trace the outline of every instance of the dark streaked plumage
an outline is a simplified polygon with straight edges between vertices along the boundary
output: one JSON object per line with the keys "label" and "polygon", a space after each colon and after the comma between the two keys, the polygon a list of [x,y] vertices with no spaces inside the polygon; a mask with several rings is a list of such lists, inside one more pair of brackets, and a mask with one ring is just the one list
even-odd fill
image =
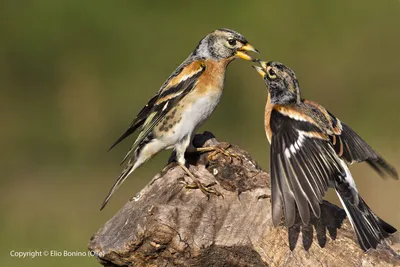
{"label": "dark streaked plumage", "polygon": [[112,145],[110,150],[127,137],[140,128],[140,132],[136,140],[122,161],[129,159],[127,164],[123,171],[117,179],[103,203],[101,209],[103,209],[113,194],[131,173],[149,159],[162,150],[173,148],[176,152],[177,162],[194,181],[203,192],[209,192],[186,167],[184,154],[188,147],[193,150],[191,143],[194,131],[209,117],[217,105],[222,94],[226,68],[229,63],[236,58],[248,60],[253,59],[245,52],[250,51],[257,52],[242,35],[234,31],[226,29],[219,29],[209,34],[202,39],[196,48],[188,57],[170,76],[163,84],[157,93],[138,114],[124,134]]}
{"label": "dark streaked plumage", "polygon": [[394,178],[398,179],[397,171],[391,166],[349,127],[320,105],[312,101],[301,99],[300,94],[299,84],[293,71],[281,63],[260,61],[262,67],[253,66],[264,78],[268,91],[268,97],[265,115],[265,123],[266,133],[271,145],[270,165],[271,169],[272,213],[274,226],[279,224],[283,210],[287,227],[294,225],[296,206],[304,224],[308,224],[310,219],[310,208],[315,216],[320,217],[320,205],[328,187],[334,188],[344,208],[355,231],[362,249],[376,248],[379,243],[396,229],[377,217],[366,204],[359,194],[347,164],[366,161],[381,175],[388,174]]}

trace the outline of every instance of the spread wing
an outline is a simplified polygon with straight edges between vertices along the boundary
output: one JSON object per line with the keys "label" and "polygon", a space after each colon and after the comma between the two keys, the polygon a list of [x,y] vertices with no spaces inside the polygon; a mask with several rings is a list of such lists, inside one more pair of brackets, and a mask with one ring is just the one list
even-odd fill
{"label": "spread wing", "polygon": [[376,152],[355,132],[348,126],[341,122],[342,128],[340,135],[331,136],[331,141],[335,148],[336,152],[350,164],[357,162],[357,163],[366,161],[370,166],[382,176],[389,174],[392,178],[398,179],[398,174],[395,168],[388,163]]}
{"label": "spread wing", "polygon": [[[295,218],[296,205],[304,225],[308,223],[310,218],[309,206],[316,217],[320,215],[320,204],[330,183],[334,181],[338,183],[345,181],[346,173],[340,161],[340,157],[350,163],[365,161],[381,174],[385,172],[396,178],[398,177],[395,169],[391,166],[349,127],[341,122],[320,105],[305,100],[305,105],[312,105],[305,108],[313,108],[313,113],[291,107],[274,106],[271,112],[270,122],[271,140],[271,157],[270,161],[271,175],[272,205],[272,214],[274,226],[279,224],[283,210],[287,226],[293,225]],[[327,120],[321,120],[321,115],[325,116]]]}
{"label": "spread wing", "polygon": [[270,162],[271,170],[272,212],[273,221],[274,225],[278,225],[281,219],[283,209],[287,226],[293,225],[295,218],[296,205],[298,208],[300,216],[304,224],[308,224],[310,217],[309,205],[316,217],[320,217],[320,205],[328,188],[329,182],[335,180],[339,177],[344,177],[345,173],[331,144],[328,136],[310,117],[304,117],[302,113],[292,109],[279,110],[274,108],[271,113],[270,125],[272,133]]}
{"label": "spread wing", "polygon": [[205,64],[201,61],[194,61],[181,70],[179,74],[174,76],[172,79],[169,79],[169,83],[162,88],[157,95],[157,96],[150,100],[148,107],[144,107],[132,125],[125,134],[120,137],[117,141],[117,143],[130,134],[132,130],[138,128],[140,123],[142,129],[133,145],[124,158],[122,164],[129,156],[146,138],[153,130],[156,125],[161,121],[172,108],[176,107],[177,103],[189,93],[193,90],[197,83],[199,78],[205,70]]}
{"label": "spread wing", "polygon": [[351,164],[355,162],[359,163],[365,161],[382,176],[386,174],[398,179],[397,171],[389,164],[376,152],[356,133],[348,126],[340,122],[333,114],[317,103],[309,100],[304,100],[304,103],[310,107],[316,108],[318,112],[324,116],[329,123],[330,124],[324,127],[331,129],[330,134],[330,140],[336,151],[339,156],[344,159],[347,163]]}

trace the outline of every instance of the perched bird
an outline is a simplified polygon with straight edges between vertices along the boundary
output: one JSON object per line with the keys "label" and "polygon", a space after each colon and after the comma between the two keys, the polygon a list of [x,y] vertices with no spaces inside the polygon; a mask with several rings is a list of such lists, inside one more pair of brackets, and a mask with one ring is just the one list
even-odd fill
{"label": "perched bird", "polygon": [[175,149],[177,162],[192,179],[197,187],[207,194],[216,193],[204,185],[186,168],[184,154],[186,150],[202,152],[215,150],[215,147],[201,148],[193,148],[192,141],[195,130],[209,117],[216,107],[221,97],[224,84],[225,74],[228,64],[236,58],[248,60],[253,60],[246,52],[258,52],[253,46],[249,44],[245,37],[237,32],[227,29],[218,29],[203,38],[192,53],[186,59],[169,77],[160,88],[156,95],[152,97],[139,113],[124,134],[112,145],[111,149],[139,128],[140,132],[135,142],[124,158],[121,164],[129,158],[127,165],[117,179],[103,203],[101,209],[105,207],[110,198],[131,173],[149,159],[164,149]]}
{"label": "perched bird", "polygon": [[262,67],[253,66],[263,78],[267,86],[268,96],[265,112],[265,128],[267,137],[271,145],[270,159],[272,218],[275,226],[280,223],[283,208],[286,225],[290,228],[294,223],[295,219],[296,205],[303,224],[308,225],[310,218],[310,208],[315,216],[319,217],[321,213],[320,206],[328,187],[334,188],[341,202],[356,233],[361,248],[365,250],[376,247],[389,234],[394,233],[396,229],[376,216],[360,196],[347,164],[365,161],[381,175],[388,174],[394,178],[398,179],[398,175],[395,169],[391,166],[348,126],[343,123],[323,107],[317,103],[301,98],[299,84],[293,71],[281,63],[259,61]]}

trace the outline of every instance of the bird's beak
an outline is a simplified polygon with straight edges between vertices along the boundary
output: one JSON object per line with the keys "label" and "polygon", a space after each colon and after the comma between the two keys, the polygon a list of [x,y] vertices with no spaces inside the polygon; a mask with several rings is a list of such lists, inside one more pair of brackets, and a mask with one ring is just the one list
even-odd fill
{"label": "bird's beak", "polygon": [[267,62],[263,61],[261,61],[259,60],[258,62],[262,67],[265,71],[267,68]]}
{"label": "bird's beak", "polygon": [[255,65],[252,65],[253,68],[264,78],[266,75],[266,73],[263,68]]}
{"label": "bird's beak", "polygon": [[259,51],[253,47],[253,46],[248,43],[247,43],[238,50],[236,52],[236,56],[245,60],[253,60],[253,58],[246,53],[244,52],[252,52],[259,53]]}

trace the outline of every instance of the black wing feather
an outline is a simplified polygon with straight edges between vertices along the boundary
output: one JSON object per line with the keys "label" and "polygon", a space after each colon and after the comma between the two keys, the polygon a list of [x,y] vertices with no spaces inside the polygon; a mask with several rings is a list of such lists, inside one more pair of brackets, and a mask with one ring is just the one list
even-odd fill
{"label": "black wing feather", "polygon": [[273,133],[271,143],[271,167],[273,219],[274,225],[278,224],[280,220],[282,202],[284,207],[284,213],[287,226],[292,226],[294,222],[296,205],[301,218],[304,224],[308,224],[310,217],[309,205],[316,217],[320,217],[320,205],[328,188],[329,182],[343,176],[344,172],[339,162],[335,152],[328,140],[315,137],[306,134],[312,132],[321,133],[320,128],[306,121],[299,121],[284,115],[274,109],[271,114],[270,126]]}
{"label": "black wing feather", "polygon": [[[150,113],[155,115],[153,116],[150,115],[151,119],[147,118],[143,124],[142,128],[143,128],[135,142],[122,161],[121,164],[123,164],[129,156],[147,137],[151,133],[154,128],[168,113],[172,108],[176,107],[177,103],[193,90],[198,81],[199,78],[205,70],[205,67],[201,67],[203,68],[195,74],[174,86],[171,86],[168,90],[168,92],[174,92],[172,93],[182,92],[175,97],[166,100],[160,103],[156,103],[151,110]],[[161,99],[160,95],[157,100]]]}
{"label": "black wing feather", "polygon": [[112,145],[109,149],[108,151],[109,151],[134,132],[140,127],[143,125],[146,119],[150,113],[159,95],[158,94],[154,96],[153,96],[150,100],[142,109],[138,114],[124,134],[119,137]]}
{"label": "black wing feather", "polygon": [[[270,174],[271,173],[270,177],[271,179],[271,192],[273,192],[271,195],[273,205],[272,206],[272,215],[273,223],[275,226],[279,225],[279,224],[281,220],[283,206],[283,199],[282,190],[280,185],[279,180],[283,178],[280,177],[281,172],[278,171],[281,169],[280,160],[272,160],[271,158]],[[275,152],[276,146],[272,147],[271,148],[271,153],[277,154],[276,153],[278,152]]]}
{"label": "black wing feather", "polygon": [[113,147],[136,130],[140,126],[142,127],[141,131],[133,145],[124,158],[121,164],[125,162],[130,155],[132,155],[127,165],[112,187],[109,193],[103,203],[101,209],[103,209],[111,197],[126,179],[130,173],[138,158],[142,149],[154,138],[153,133],[154,128],[166,115],[172,108],[176,106],[179,101],[193,90],[197,83],[200,76],[205,70],[205,66],[201,64],[201,68],[195,73],[171,87],[167,88],[167,90],[163,84],[163,91],[160,90],[158,94],[150,100],[148,104],[143,108],[128,130],[118,139],[112,147]]}
{"label": "black wing feather", "polygon": [[[113,148],[123,140],[134,132],[140,127],[146,128],[147,125],[144,125],[149,115],[157,111],[157,116],[154,116],[154,120],[158,120],[164,116],[175,105],[172,105],[180,100],[192,90],[194,86],[198,79],[205,70],[205,66],[202,66],[200,70],[188,78],[171,87],[167,88],[167,86],[172,79],[178,75],[183,71],[185,67],[194,62],[192,61],[184,61],[175,71],[164,83],[156,95],[152,97],[146,105],[142,109],[133,121],[130,126],[125,132],[125,133],[118,138],[109,149],[110,150]],[[179,93],[177,92],[182,92],[178,96],[166,101],[161,103],[157,103],[158,100],[170,94]],[[168,101],[170,102],[167,108],[164,108],[164,104]],[[141,139],[145,139],[145,136],[142,136]],[[154,124],[148,124],[154,127]],[[160,112],[158,111],[163,110]]]}
{"label": "black wing feather", "polygon": [[[298,157],[292,157],[293,164],[299,170],[295,173],[299,173],[299,182],[301,183],[303,191],[312,210],[316,217],[320,217],[320,206],[324,193],[322,195],[320,192],[320,185],[318,182],[318,177],[311,167],[313,162],[309,163],[305,160],[309,157],[300,149]],[[309,221],[309,216],[310,215],[306,214],[308,218],[303,221]]]}
{"label": "black wing feather", "polygon": [[[303,184],[303,178],[301,175],[301,166],[298,165],[295,158],[289,159],[282,154],[281,156],[285,162],[283,169],[287,171],[289,179],[289,188],[292,188],[292,190],[297,207],[301,216],[303,222],[309,222],[310,216],[309,208],[308,203],[308,197],[304,190],[306,188]],[[294,222],[287,220],[286,223],[287,226],[292,226]],[[295,216],[295,214],[292,215]]]}
{"label": "black wing feather", "polygon": [[342,123],[342,131],[340,136],[338,136],[343,144],[343,152],[342,156],[346,161],[350,163],[357,162],[361,162],[365,161],[382,176],[388,174],[392,177],[398,179],[398,174],[394,167],[393,167],[388,163],[376,152],[356,133],[348,126]]}
{"label": "black wing feather", "polygon": [[[290,187],[290,182],[289,184],[287,170],[283,167],[284,161],[283,157],[280,154],[277,158],[278,160],[277,171],[276,169],[278,176],[277,181],[282,193],[283,207],[285,219],[287,225],[293,225],[295,220],[295,207],[296,209],[294,196]],[[277,222],[279,218],[275,218],[274,221]],[[273,207],[276,203],[272,203]],[[272,195],[274,195],[274,192],[272,192]],[[273,175],[272,172],[271,175]]]}

